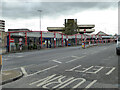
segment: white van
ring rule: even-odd
[[[119,55],[120,53],[120,36],[118,36],[116,48],[116,54]]]

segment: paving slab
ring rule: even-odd
[[[2,82],[1,81],[2,85],[16,80],[22,77],[23,75],[24,74],[20,71],[16,70],[10,70],[6,71],[1,71],[0,77],[2,78],[0,78]]]

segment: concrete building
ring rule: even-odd
[[[8,31],[29,31],[31,30],[24,28],[20,28],[22,29],[8,29]]]
[[[5,21],[4,20],[0,20],[0,31],[5,31]]]
[[[52,32],[64,32],[66,30],[67,27],[67,25],[72,24],[72,26],[74,31],[77,31],[77,33],[83,34],[83,33],[91,33],[95,31],[94,27],[96,26],[94,24],[86,24],[87,25],[83,24],[83,25],[77,25],[77,19],[65,19],[64,25],[65,27],[47,27],[47,30]],[[70,23],[69,22],[70,22]],[[77,25],[77,26],[76,26]]]
[[[91,24],[87,25],[88,24],[84,25],[78,25],[77,33],[78,32],[82,34],[83,33],[91,33],[95,31],[95,29],[92,29],[96,26]]]
[[[0,20],[0,53],[2,53],[6,52],[7,40],[7,33],[5,31],[5,21],[4,20]]]

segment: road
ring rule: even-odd
[[[20,79],[10,83],[3,85],[3,88],[49,88],[47,89],[54,88],[87,88],[85,89],[92,88],[118,88],[118,60],[120,57],[116,55],[115,50],[115,44],[110,44],[108,45],[100,46],[96,46],[84,49],[80,48],[79,46],[75,47],[69,47],[61,48],[49,49],[37,51],[27,52],[17,53],[6,55],[3,56],[3,70],[7,70],[14,69],[20,70],[24,73],[24,77]]]

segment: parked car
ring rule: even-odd
[[[118,36],[116,48],[116,54],[119,55],[120,55],[120,36]]]

